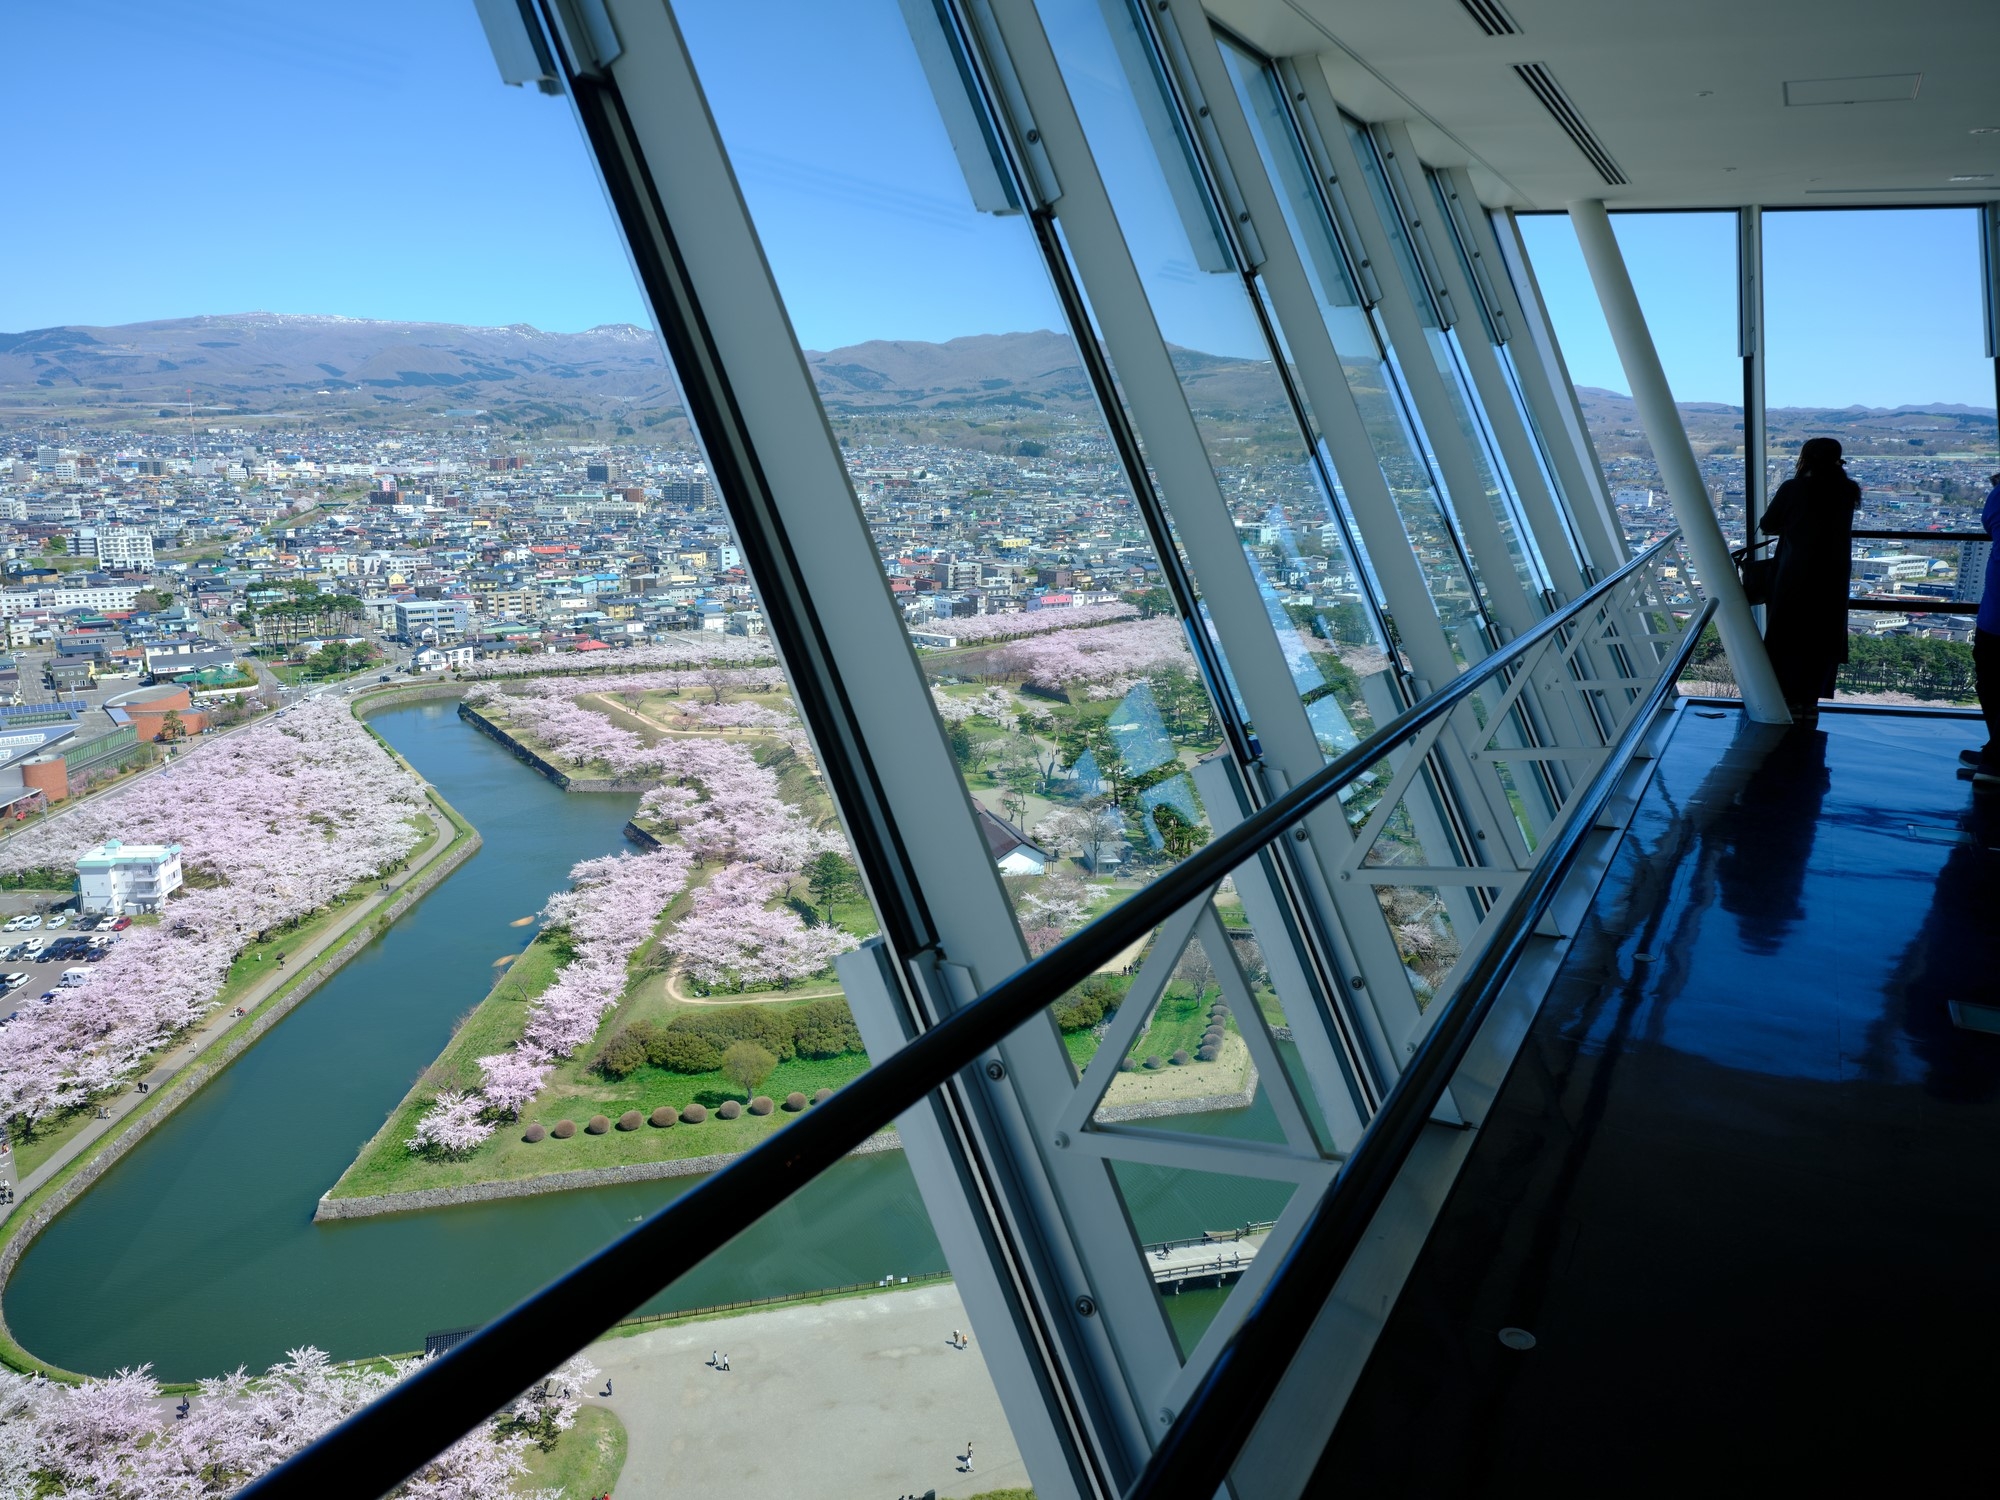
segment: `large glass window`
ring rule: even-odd
[[[1800,445],[1816,435],[1838,438],[1863,496],[1855,523],[1859,531],[1979,533],[1981,505],[1996,463],[1993,367],[1983,348],[1978,214],[1976,209],[1772,210],[1764,216],[1768,432],[1772,491],[1792,473]],[[1968,702],[1974,697],[1971,603],[1982,593],[1986,545],[1976,541],[1857,536],[1854,545],[1852,594],[1886,601],[1881,608],[1851,613],[1849,659],[1839,675],[1840,696]],[[1855,296],[1864,285],[1880,295]]]
[[[1849,472],[1864,486],[1863,522],[1879,529],[1975,529],[1995,456],[1993,363],[1984,356],[1977,211],[1946,209],[1768,211],[1764,217],[1767,412],[1773,487],[1789,474],[1800,442],[1815,435],[1834,435],[1846,448]],[[1856,287],[1871,287],[1880,295],[1856,296]]]
[[[1025,219],[977,212],[902,11],[893,0],[838,7],[695,2],[676,10],[919,658],[945,730],[1032,947],[1043,948],[1203,842],[1207,819],[1188,772],[1225,739],[1154,547]],[[1239,504],[1245,525],[1299,531],[1262,477],[1278,460],[1246,422]]]
[[[1323,751],[1331,755],[1351,746],[1373,723],[1358,680],[1387,665],[1379,604],[1354,554],[1348,519],[1336,504],[1331,469],[1315,451],[1318,435],[1302,431],[1298,388],[1279,364],[1254,289],[1235,269],[1233,250],[1215,222],[1205,186],[1130,19],[1090,0],[1061,0],[1039,8],[1159,327],[1173,353],[1184,391]]]
[[[1520,586],[1533,598],[1547,587],[1546,570],[1533,550],[1532,537],[1521,514],[1519,499],[1466,373],[1455,329],[1445,328],[1405,222],[1406,206],[1392,183],[1375,134],[1356,120],[1342,117],[1373,204],[1393,248],[1393,259],[1418,313],[1428,357],[1436,369],[1453,424],[1476,471],[1481,495],[1451,497],[1456,506],[1482,502],[1490,509]],[[1396,351],[1384,340],[1393,357],[1410,357],[1406,352]]]
[[[1737,315],[1737,230],[1734,212],[1613,213],[1611,223],[1718,515],[1728,535],[1742,536],[1745,501],[1743,382]],[[1521,215],[1522,235],[1626,535],[1638,546],[1658,539],[1674,522],[1650,443],[1627,391],[1625,377],[1567,215]]]
[[[1221,49],[1310,280],[1317,303],[1426,582],[1435,611],[1447,629],[1480,619],[1467,565],[1443,500],[1444,490],[1432,466],[1420,422],[1389,352],[1379,324],[1358,293],[1346,248],[1326,212],[1286,106],[1282,85],[1265,64],[1225,40]]]

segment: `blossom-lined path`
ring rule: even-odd
[[[272,966],[272,972],[254,983],[238,998],[236,1006],[217,1009],[141,1076],[149,1092],[123,1091],[104,1106],[105,1118],[95,1118],[37,1168],[15,1184],[15,1203],[0,1206],[0,1223],[24,1201],[146,1103],[151,1092],[161,1088],[199,1058],[202,1052],[237,1021],[236,1008],[252,1014],[293,976],[345,941],[355,929],[400,895],[452,841],[455,829],[440,813],[433,838],[404,869],[389,877],[384,888],[368,896],[308,943],[287,953],[287,967]]]

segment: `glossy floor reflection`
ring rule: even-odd
[[[1956,751],[1982,740],[1976,720],[1827,713],[1818,732],[1764,730],[1728,715],[1684,710],[1648,794],[1323,1458],[1311,1493],[1372,1496],[1714,1494],[1757,1482],[1785,1495],[1891,1472],[1923,1492],[1928,1479],[1972,1468],[1993,1488],[1989,1422],[2000,1370],[2000,1037],[1954,1026],[1951,1003],[2000,1003],[2000,798],[1955,778]],[[1496,1335],[1510,1325],[1535,1334],[1532,1351],[1510,1351]]]

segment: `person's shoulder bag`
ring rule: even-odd
[[[1775,555],[1761,557],[1756,554],[1762,549],[1773,546],[1776,539],[1768,539],[1750,544],[1732,553],[1732,559],[1736,564],[1747,601],[1754,606],[1768,603],[1777,568],[1777,560]]]

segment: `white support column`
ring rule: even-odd
[[[1791,719],[1706,489],[1602,200],[1577,200],[1567,207],[1689,553],[1708,596],[1717,601],[1717,628],[1741,688],[1748,713],[1757,722],[1788,724]]]

